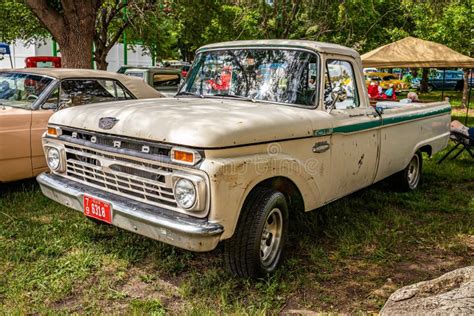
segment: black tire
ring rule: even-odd
[[[395,178],[396,188],[400,190],[405,192],[412,191],[418,188],[421,180],[422,170],[422,153],[419,151],[417,151],[410,161],[406,168],[394,175]]]
[[[284,250],[287,239],[288,231],[288,208],[286,198],[282,193],[266,188],[256,188],[249,195],[241,212],[237,226],[233,236],[225,242],[225,259],[228,270],[236,277],[251,278],[256,278],[275,271],[281,263],[284,256]]]

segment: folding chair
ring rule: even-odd
[[[474,128],[469,128],[463,125],[457,121],[453,121],[451,124],[451,130],[450,139],[454,141],[456,145],[438,161],[438,165],[442,162],[453,152],[459,148],[459,151],[449,160],[454,160],[466,150],[474,160],[474,155],[473,151],[474,147]]]

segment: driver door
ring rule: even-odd
[[[334,96],[329,93],[337,87],[344,91],[345,96],[334,103],[335,108],[330,113],[333,124],[333,133],[331,137],[331,159],[332,179],[331,200],[339,198],[369,185],[373,183],[377,168],[379,151],[381,118],[365,99],[366,105],[362,105],[359,87],[364,87],[362,77],[355,75],[354,67],[351,60],[335,59],[328,59],[326,63],[326,104],[332,104]]]

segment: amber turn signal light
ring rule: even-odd
[[[189,163],[193,163],[194,161],[194,156],[192,153],[177,150],[173,152],[173,158],[175,161],[179,161]]]
[[[193,165],[197,163],[201,158],[200,154],[196,151],[191,149],[183,148],[178,148],[172,148],[171,153],[171,160],[175,162],[191,165]]]
[[[48,127],[48,132],[47,130],[48,135],[54,136],[58,136],[58,133],[56,128],[54,127]]]

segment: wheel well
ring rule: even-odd
[[[293,181],[285,177],[274,177],[265,180],[257,184],[252,190],[252,191],[259,187],[264,187],[276,190],[284,194],[288,202],[289,209],[304,212],[304,201],[300,191],[296,185]]]
[[[432,147],[429,145],[425,145],[418,149],[421,153],[422,152],[429,154],[427,155],[431,157],[432,153]]]

